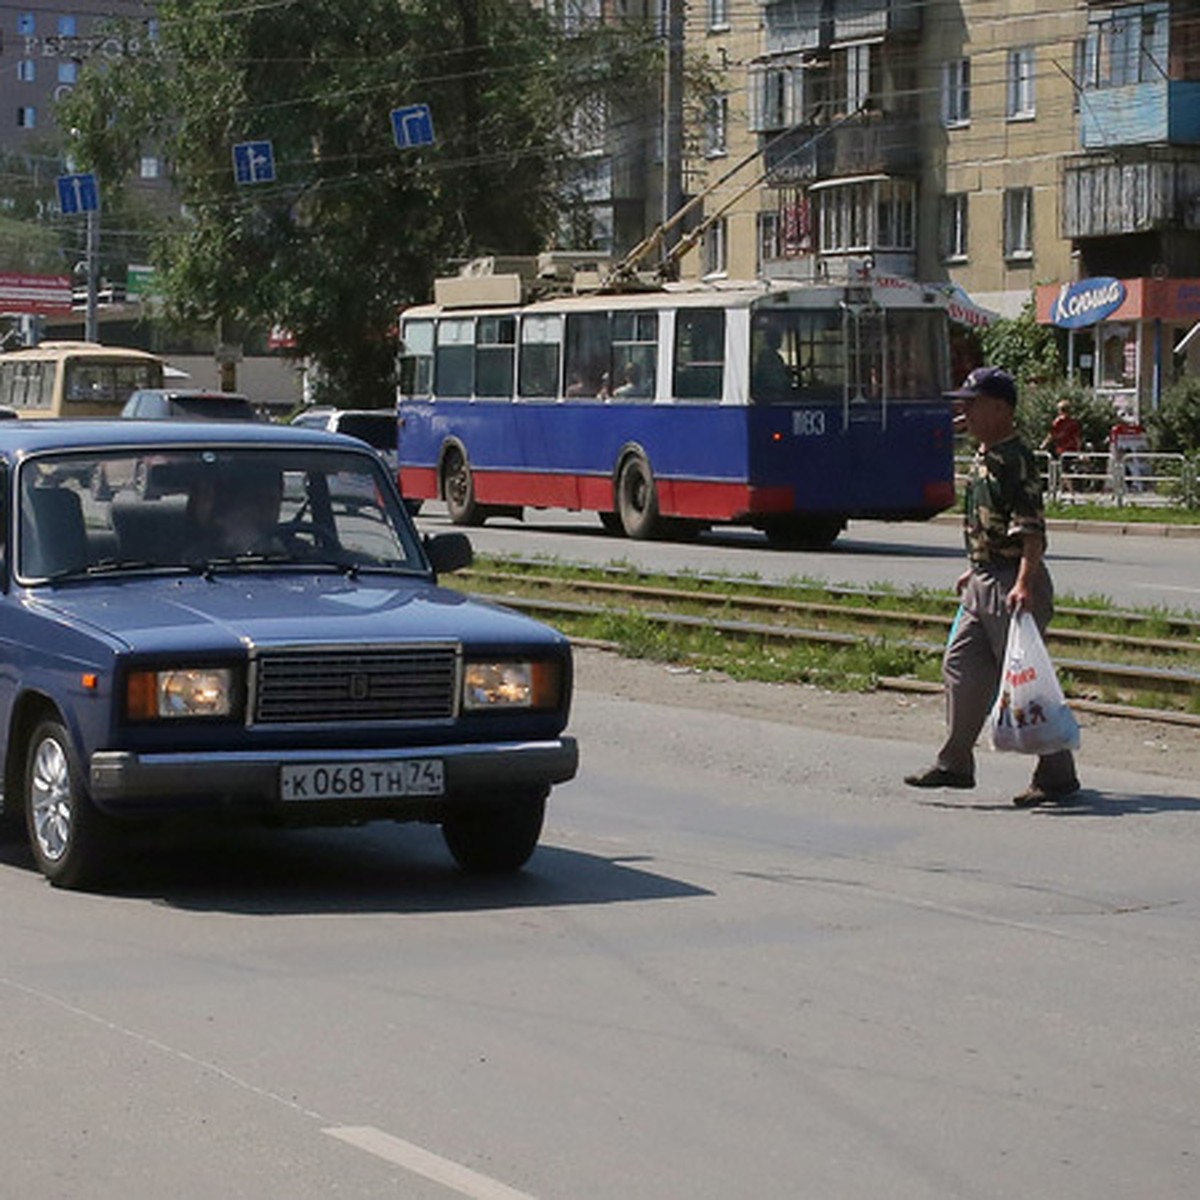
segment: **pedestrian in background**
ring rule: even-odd
[[[997,367],[981,367],[971,372],[959,390],[949,394],[960,402],[967,431],[978,443],[967,480],[964,501],[964,529],[969,566],[955,584],[962,602],[944,654],[943,670],[946,698],[947,736],[932,767],[904,778],[908,785],[920,788],[971,788],[975,786],[974,748],[997,694],[1002,675],[1010,614],[1028,609],[1043,632],[1053,613],[1053,587],[1044,560],[1046,537],[1041,482],[1034,457],[1015,430],[1016,387],[1010,375]],[[1038,757],[1031,785],[1012,800],[1017,807],[1025,807],[1065,799],[1080,789],[1072,753],[1068,750]]]

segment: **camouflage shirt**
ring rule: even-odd
[[[1017,561],[1021,558],[1024,534],[1036,534],[1045,539],[1045,525],[1041,481],[1033,454],[1018,437],[1012,436],[984,450],[978,448],[969,469],[965,491],[964,530],[968,557],[973,564]]]

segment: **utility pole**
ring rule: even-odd
[[[86,299],[84,336],[86,341],[99,342],[98,325],[99,230],[99,209],[89,209],[86,214],[86,251],[85,255],[87,290]]]
[[[661,250],[664,263],[677,233],[672,233],[669,224],[671,218],[683,204],[683,176],[682,157],[685,0],[667,0],[665,36],[666,46],[662,101],[662,145],[661,220],[668,229]]]

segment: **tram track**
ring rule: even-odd
[[[474,594],[496,599],[559,624],[569,636],[596,641],[588,632],[601,623],[619,626],[622,615],[686,642],[690,638],[715,639],[746,652],[771,655],[781,648],[802,646],[833,655],[876,647],[903,656],[915,666],[899,674],[873,673],[871,686],[937,691],[936,668],[958,603],[950,594],[863,590],[800,582],[794,585],[713,576],[652,574],[620,566],[588,567],[514,558],[482,561],[458,576]],[[1200,726],[1200,713],[1194,711],[1200,692],[1200,620],[1158,612],[1123,612],[1062,604],[1046,639],[1068,695],[1079,708]],[[597,639],[620,645],[620,637]]]

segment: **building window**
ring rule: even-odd
[[[864,43],[851,45],[833,52],[831,68],[833,101],[837,111],[846,114],[877,107],[881,88],[881,47],[879,43]]]
[[[947,126],[960,126],[968,124],[970,120],[970,61],[967,57],[943,63],[942,72],[942,111],[943,123]]]
[[[1010,119],[1027,119],[1035,116],[1035,94],[1034,51],[1031,46],[1009,50],[1008,59],[1006,116]]]
[[[703,273],[707,276],[723,274],[727,268],[727,220],[722,217],[715,221],[703,235]]]
[[[76,60],[66,60],[58,62],[57,69],[57,78],[59,83],[64,84],[74,84],[78,82],[79,64]]]
[[[31,12],[23,12],[18,14],[17,21],[17,31],[19,35],[26,36],[33,36],[36,32],[36,28],[35,15]]]
[[[17,127],[29,129],[36,127],[36,109],[31,106],[22,106],[17,108]]]
[[[77,33],[77,21],[75,15],[60,15],[57,19],[57,33],[63,37],[74,37]]]
[[[1090,25],[1088,36],[1088,59],[1089,75],[1084,86],[1116,87],[1168,78],[1168,6],[1165,2],[1124,6]]]
[[[560,13],[562,28],[569,34],[577,33],[600,22],[602,14],[601,9],[601,0],[561,0]]]
[[[727,154],[728,113],[728,97],[724,95],[713,96],[708,102],[705,132],[705,152],[710,157]]]
[[[817,194],[819,242],[822,253],[864,253],[876,249],[911,251],[915,245],[915,186],[910,180],[882,179],[822,188]]]
[[[161,175],[161,163],[159,158],[155,156],[142,156],[140,160],[140,168],[139,170],[140,178],[147,180],[158,179]]]
[[[17,67],[17,77],[18,81],[26,83],[31,83],[35,81],[36,77],[36,64],[34,60],[30,59],[23,59],[18,62]]]
[[[782,257],[782,250],[779,213],[774,210],[757,214],[757,234],[758,256],[757,269],[761,273],[767,264]]]
[[[749,127],[752,132],[771,132],[787,128],[794,123],[792,119],[792,69],[785,67],[773,66],[751,70],[749,77]]]
[[[943,196],[941,204],[941,251],[943,259],[955,261],[965,261],[968,256],[968,198],[966,193],[955,193]]]
[[[713,30],[723,30],[729,28],[728,0],[708,0],[707,7],[707,13],[708,29]]]
[[[1032,257],[1033,192],[1031,188],[1017,188],[1004,191],[1004,253],[1006,258],[1028,259]]]

